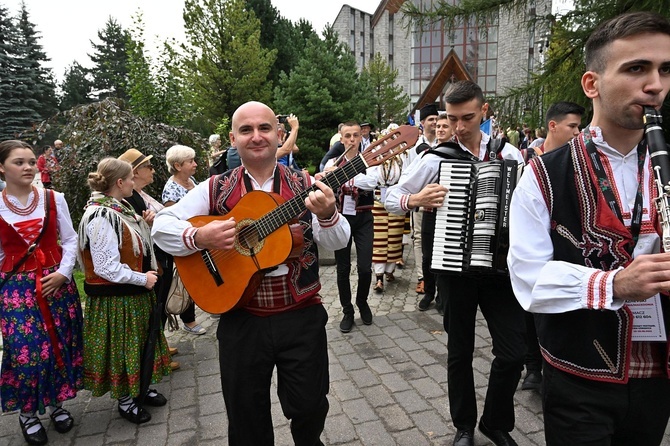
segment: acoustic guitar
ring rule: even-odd
[[[305,200],[310,192],[319,189],[314,185],[286,201],[278,194],[259,191],[246,193],[227,215],[197,216],[188,220],[195,227],[201,227],[212,221],[234,217],[237,223],[234,248],[230,250],[202,250],[187,256],[174,258],[176,266],[186,289],[195,302],[204,310],[211,313],[222,313],[245,306],[256,291],[265,274],[280,265],[299,257],[303,248],[303,229],[294,219],[306,210]],[[407,125],[403,125],[372,144],[365,150],[340,168],[330,171],[320,180],[334,190],[369,167],[378,165],[412,147],[418,138],[418,128]]]

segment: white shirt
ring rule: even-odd
[[[525,310],[536,313],[561,313],[580,309],[595,308],[587,305],[591,280],[602,280],[605,296],[602,306],[594,309],[619,310],[625,301],[613,298],[613,280],[615,274],[604,275],[601,270],[562,261],[553,261],[554,253],[550,233],[550,216],[535,175],[530,169],[521,177],[512,197],[510,213],[510,247],[508,255],[508,263],[515,296]],[[614,186],[621,202],[625,225],[629,226],[638,188],[638,173],[637,150],[633,149],[625,156],[608,145],[604,140],[598,127],[590,127],[596,134],[593,140],[598,150],[605,155],[613,173]],[[655,231],[641,231],[632,256],[660,252],[660,238]],[[648,222],[650,213],[649,169],[645,169],[643,197],[644,210],[642,220]],[[644,166],[649,164],[648,154]],[[600,302],[597,298],[596,305]]]
[[[56,206],[57,220],[59,237],[62,250],[62,258],[59,266],[57,272],[65,276],[70,282],[76,261],[78,245],[77,240],[77,234],[73,227],[67,203],[62,193],[54,191]],[[35,219],[43,219],[45,215],[44,208],[44,200],[45,196],[44,189],[38,187],[38,197],[39,203],[34,211],[30,214],[26,216],[21,216],[13,213],[5,205],[4,200],[0,200],[0,216],[9,224],[13,226],[19,222]],[[20,208],[26,208],[13,196],[8,194],[7,198],[11,203]],[[0,265],[4,260],[5,254],[0,240]],[[32,204],[33,196],[31,193],[28,200],[28,205]]]
[[[385,207],[388,212],[399,215],[404,214],[410,210],[407,206],[409,195],[418,193],[427,185],[438,181],[438,177],[440,164],[445,159],[433,154],[423,154],[415,160],[407,170],[403,170],[401,177],[397,184],[389,188],[386,196]],[[503,148],[501,152],[503,158],[509,160],[515,160],[519,163],[523,164],[523,158],[519,150],[510,144],[506,144]],[[491,137],[482,131],[482,137],[480,144],[480,159],[483,160],[486,154],[486,147]],[[470,152],[460,143],[460,147],[465,151]]]
[[[172,206],[166,208],[157,214],[152,229],[152,237],[155,243],[166,252],[178,256],[186,256],[198,251],[185,245],[183,236],[184,232],[193,226],[187,220],[194,216],[209,215],[210,205],[210,183],[213,177],[206,181],[202,182],[189,192],[188,196]],[[314,241],[326,249],[334,251],[346,247],[351,233],[348,221],[337,213],[336,220],[332,226],[322,228],[319,219],[312,213],[312,232]],[[269,178],[261,185],[249,174],[254,190],[272,191],[274,180],[274,175]],[[288,266],[281,265],[266,276],[276,276],[285,275],[288,271]]]

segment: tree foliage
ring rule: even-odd
[[[596,26],[606,20],[622,13],[633,11],[653,11],[670,18],[670,0],[603,0],[595,2],[591,0],[575,0],[571,11],[559,16],[551,14],[535,14],[535,0],[462,0],[455,5],[451,0],[434,0],[432,8],[427,9],[410,1],[404,2],[401,10],[408,19],[407,24],[419,30],[439,23],[447,29],[452,29],[462,24],[464,20],[471,20],[479,26],[497,22],[500,15],[526,17],[527,24],[545,26],[550,30],[550,46],[543,64],[527,85],[520,85],[498,96],[494,101],[497,112],[507,117],[511,121],[522,122],[524,110],[535,110],[536,124],[542,121],[538,111],[544,109],[552,102],[559,100],[566,100],[578,103],[590,110],[590,102],[583,94],[579,80],[585,69],[583,61],[583,47],[588,37]]]
[[[92,100],[89,95],[92,89],[92,83],[89,71],[80,65],[77,61],[73,61],[73,63],[66,69],[63,80],[60,86],[61,90],[61,95],[59,107],[62,110],[67,110],[76,106],[90,103]]]
[[[192,91],[193,104],[213,128],[226,116],[230,116],[239,105],[250,100],[267,101],[271,98],[271,84],[268,80],[268,74],[276,56],[276,51],[264,49],[261,45],[260,22],[251,11],[246,11],[244,0],[186,0],[183,17],[188,44],[181,46],[185,56],[182,61],[185,83]]]
[[[294,113],[300,120],[300,133],[298,139],[299,152],[297,158],[302,165],[318,163],[327,147],[330,138],[340,122],[354,119],[359,121],[371,119],[374,112],[374,103],[373,92],[367,87],[367,83],[360,82],[356,69],[356,61],[346,46],[339,42],[337,36],[331,27],[326,27],[324,41],[315,36],[308,40],[303,56],[290,75],[281,73],[279,84],[275,91],[275,112],[282,114]]]
[[[18,18],[14,21],[9,15],[8,10],[0,5],[0,139],[16,138],[29,140],[26,135],[40,122],[56,110],[55,88],[50,70],[42,65],[49,60],[38,42],[39,35],[30,19],[24,2]]]
[[[55,188],[65,193],[73,220],[76,226],[83,213],[83,208],[90,194],[87,182],[88,173],[95,171],[99,160],[108,156],[117,157],[129,148],[136,148],[146,155],[153,155],[152,164],[155,168],[154,183],[145,189],[151,196],[160,197],[164,185],[169,176],[165,162],[165,153],[172,145],[181,144],[191,147],[201,153],[207,149],[207,142],[199,135],[187,129],[171,126],[135,116],[125,109],[123,101],[115,98],[109,98],[102,101],[76,107],[63,113],[65,123],[60,135],[66,147],[58,153],[61,169],[55,177]],[[197,177],[206,178],[205,166],[202,165]]]
[[[385,127],[392,122],[398,123],[402,123],[408,111],[409,101],[409,96],[405,94],[403,88],[395,84],[398,74],[398,70],[394,70],[385,60],[378,52],[373,59],[365,66],[360,76],[361,80],[372,92],[374,99],[375,114],[373,119],[369,120],[378,127]]]
[[[310,23],[303,20],[294,25],[291,21],[281,16],[270,0],[246,0],[247,7],[253,10],[260,23],[261,36],[260,41],[262,48],[276,50],[277,54],[269,74],[270,80],[276,85],[282,72],[289,74],[298,62],[304,51],[305,45],[309,38],[317,35]]]
[[[88,55],[94,65],[91,72],[93,78],[92,85],[98,98],[115,97],[123,99],[129,98],[126,91],[128,79],[128,47],[130,39],[129,31],[123,29],[116,19],[109,17],[104,28],[97,33],[99,43],[90,42],[93,47],[94,53]]]

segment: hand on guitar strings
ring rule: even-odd
[[[442,206],[445,197],[447,193],[447,188],[439,184],[432,183],[425,186],[421,191],[416,194],[411,194],[408,201],[408,207],[413,208],[419,207],[430,208],[436,208]]]
[[[194,240],[197,247],[201,249],[218,250],[229,250],[233,248],[236,234],[236,222],[234,218],[230,218],[225,220],[214,220],[199,228],[195,235]]]
[[[320,190],[312,191],[310,192],[305,200],[305,204],[308,209],[320,219],[324,220],[331,218],[336,211],[335,204],[335,199],[333,191],[325,184],[317,180],[314,185]]]

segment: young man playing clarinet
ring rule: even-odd
[[[474,444],[474,430],[477,424],[477,407],[473,367],[476,317],[478,306],[487,320],[493,342],[493,359],[483,413],[479,425],[479,430],[496,445],[517,445],[509,433],[513,430],[515,420],[513,398],[522,370],[525,352],[525,331],[523,311],[513,295],[509,276],[446,276],[437,274],[438,289],[450,289],[444,323],[448,330],[448,387],[451,417],[457,430],[453,446],[470,446]],[[456,141],[463,151],[482,161],[490,160],[490,137],[481,131],[479,126],[488,109],[481,88],[471,81],[459,81],[452,86],[446,96],[446,112]],[[437,182],[440,163],[444,158],[427,152],[416,160],[419,164],[388,191],[385,206],[389,212],[401,214],[419,206],[429,209],[440,207],[448,191]],[[493,157],[524,162],[520,152],[512,145],[504,144]],[[426,212],[423,218],[435,220],[434,212]]]
[[[643,107],[660,108],[670,88],[670,22],[665,18],[645,11],[623,14],[599,25],[585,44],[586,71],[581,80],[583,91],[594,103],[591,124],[565,146],[532,160],[515,190],[511,205],[509,268],[515,293],[523,308],[535,314],[540,347],[545,361],[543,397],[546,445],[660,445],[670,417],[670,385],[668,365],[668,291],[670,287],[670,253],[659,253],[658,214],[653,199],[656,194],[643,120]]]

